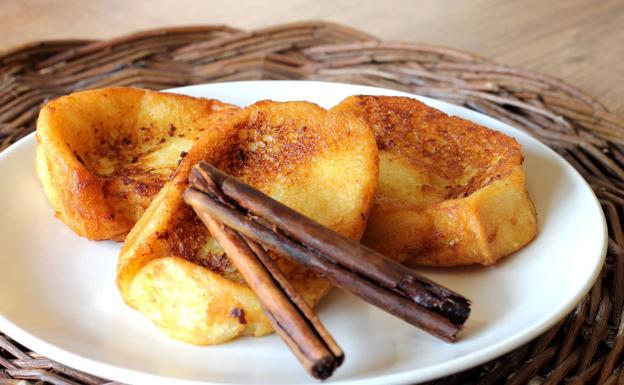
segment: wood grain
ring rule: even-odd
[[[220,1],[208,0],[138,0],[130,2],[123,0],[98,1],[62,0],[2,0],[0,4],[0,50],[35,40],[65,38],[107,38],[139,30],[172,25],[207,24],[225,24],[246,29],[299,20],[319,19],[338,22],[366,31],[385,40],[413,41],[443,45],[477,53],[502,63],[527,68],[560,78],[589,92],[617,114],[624,115],[624,25],[624,0],[577,0],[555,1],[531,0],[473,0],[469,1],[447,0],[397,0],[393,1],[361,0]]]

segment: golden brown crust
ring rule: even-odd
[[[524,176],[521,166],[523,159],[519,144],[513,138],[460,118],[449,116],[414,99],[402,97],[354,96],[344,100],[331,110],[354,114],[372,127],[380,152],[380,179],[375,203],[363,242],[377,250],[402,262],[415,265],[452,266],[478,263],[488,265],[522,247],[534,237],[537,231],[535,210],[524,186]]]
[[[122,240],[144,211],[176,167],[182,152],[187,150],[208,126],[216,114],[238,109],[218,101],[130,88],[107,88],[76,93],[53,100],[41,110],[37,124],[37,171],[47,195],[59,218],[77,233],[90,239],[109,239]]]
[[[170,181],[163,188],[128,236],[120,254],[117,282],[125,301],[142,312],[170,336],[195,344],[220,343],[240,335],[262,335],[272,331],[255,296],[192,211],[182,201],[191,167],[201,160],[205,160],[251,184],[285,204],[331,228],[354,239],[359,239],[364,231],[366,215],[372,203],[378,175],[377,150],[372,131],[355,117],[343,114],[332,114],[313,104],[302,102],[282,103],[263,101],[222,119],[197,142],[183,159]],[[330,289],[329,283],[296,264],[273,255],[284,273],[309,303],[314,304]],[[245,316],[245,323],[240,322],[241,311]],[[184,303],[184,311],[178,308]]]

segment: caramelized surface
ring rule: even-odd
[[[256,297],[194,213],[182,200],[191,167],[200,160],[205,160],[251,184],[285,204],[327,226],[356,240],[361,237],[377,183],[378,171],[378,154],[373,134],[369,127],[350,115],[332,114],[313,104],[302,102],[281,103],[264,101],[221,119],[201,137],[184,158],[170,181],[164,186],[146,212],[129,234],[120,253],[117,282],[125,301],[142,312],[170,337],[196,344],[220,343],[240,335],[262,335],[270,332],[271,328],[260,307]],[[282,270],[307,301],[314,305],[328,290],[330,284],[307,270],[275,255]]]
[[[450,266],[478,263],[488,265],[523,246],[533,238],[537,230],[535,211],[524,186],[524,176],[521,166],[523,160],[519,144],[513,138],[460,118],[449,116],[414,99],[401,97],[365,96],[354,96],[346,99],[332,110],[353,113],[373,128],[380,153],[380,178],[373,211],[363,239],[364,243],[385,254],[405,263],[419,265]]]
[[[181,157],[207,128],[216,113],[237,108],[217,101],[129,88],[109,88],[76,93],[51,101],[42,109],[37,125],[37,171],[46,192],[59,218],[80,235],[93,239],[122,239],[139,218],[172,173]]]

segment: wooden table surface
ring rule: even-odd
[[[139,30],[165,26],[200,24],[224,24],[245,29],[301,20],[328,20],[348,25],[387,40],[411,41],[443,45],[477,53],[505,64],[526,68],[560,78],[587,91],[619,115],[624,116],[624,0],[618,0],[417,0],[301,0],[279,1],[229,0],[223,1],[201,0],[111,0],[107,1],[55,0],[0,0],[0,50],[31,41],[64,38],[107,38]]]

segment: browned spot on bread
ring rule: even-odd
[[[229,314],[231,318],[237,318],[240,324],[247,324],[247,319],[246,321],[245,313],[243,309],[237,307],[232,309],[231,310]]]
[[[217,254],[209,253],[205,256],[199,257],[198,256],[188,259],[189,261],[208,269],[218,274],[223,275],[227,272],[232,269],[230,261],[226,254],[222,253]]]
[[[465,197],[480,188],[509,174],[522,160],[520,149],[515,139],[466,120],[448,115],[414,99],[397,97],[357,96],[353,112],[373,128],[379,149],[399,155],[420,169],[424,169],[442,179],[450,180],[467,179],[467,182],[460,185],[447,186],[445,199]]]
[[[286,119],[276,125],[269,120],[266,112],[260,111],[256,113],[251,113],[234,126],[238,136],[231,143],[218,165],[222,169],[226,172],[237,177],[241,177],[251,184],[257,184],[263,179],[269,178],[276,174],[285,173],[310,157],[326,148],[328,144],[323,142],[320,135],[310,131],[304,122]]]
[[[193,261],[197,259],[197,254],[199,250],[204,244],[206,239],[207,233],[205,226],[189,206],[183,205],[176,215],[176,219],[169,228],[169,235],[167,239],[169,243],[173,255],[182,258]]]

